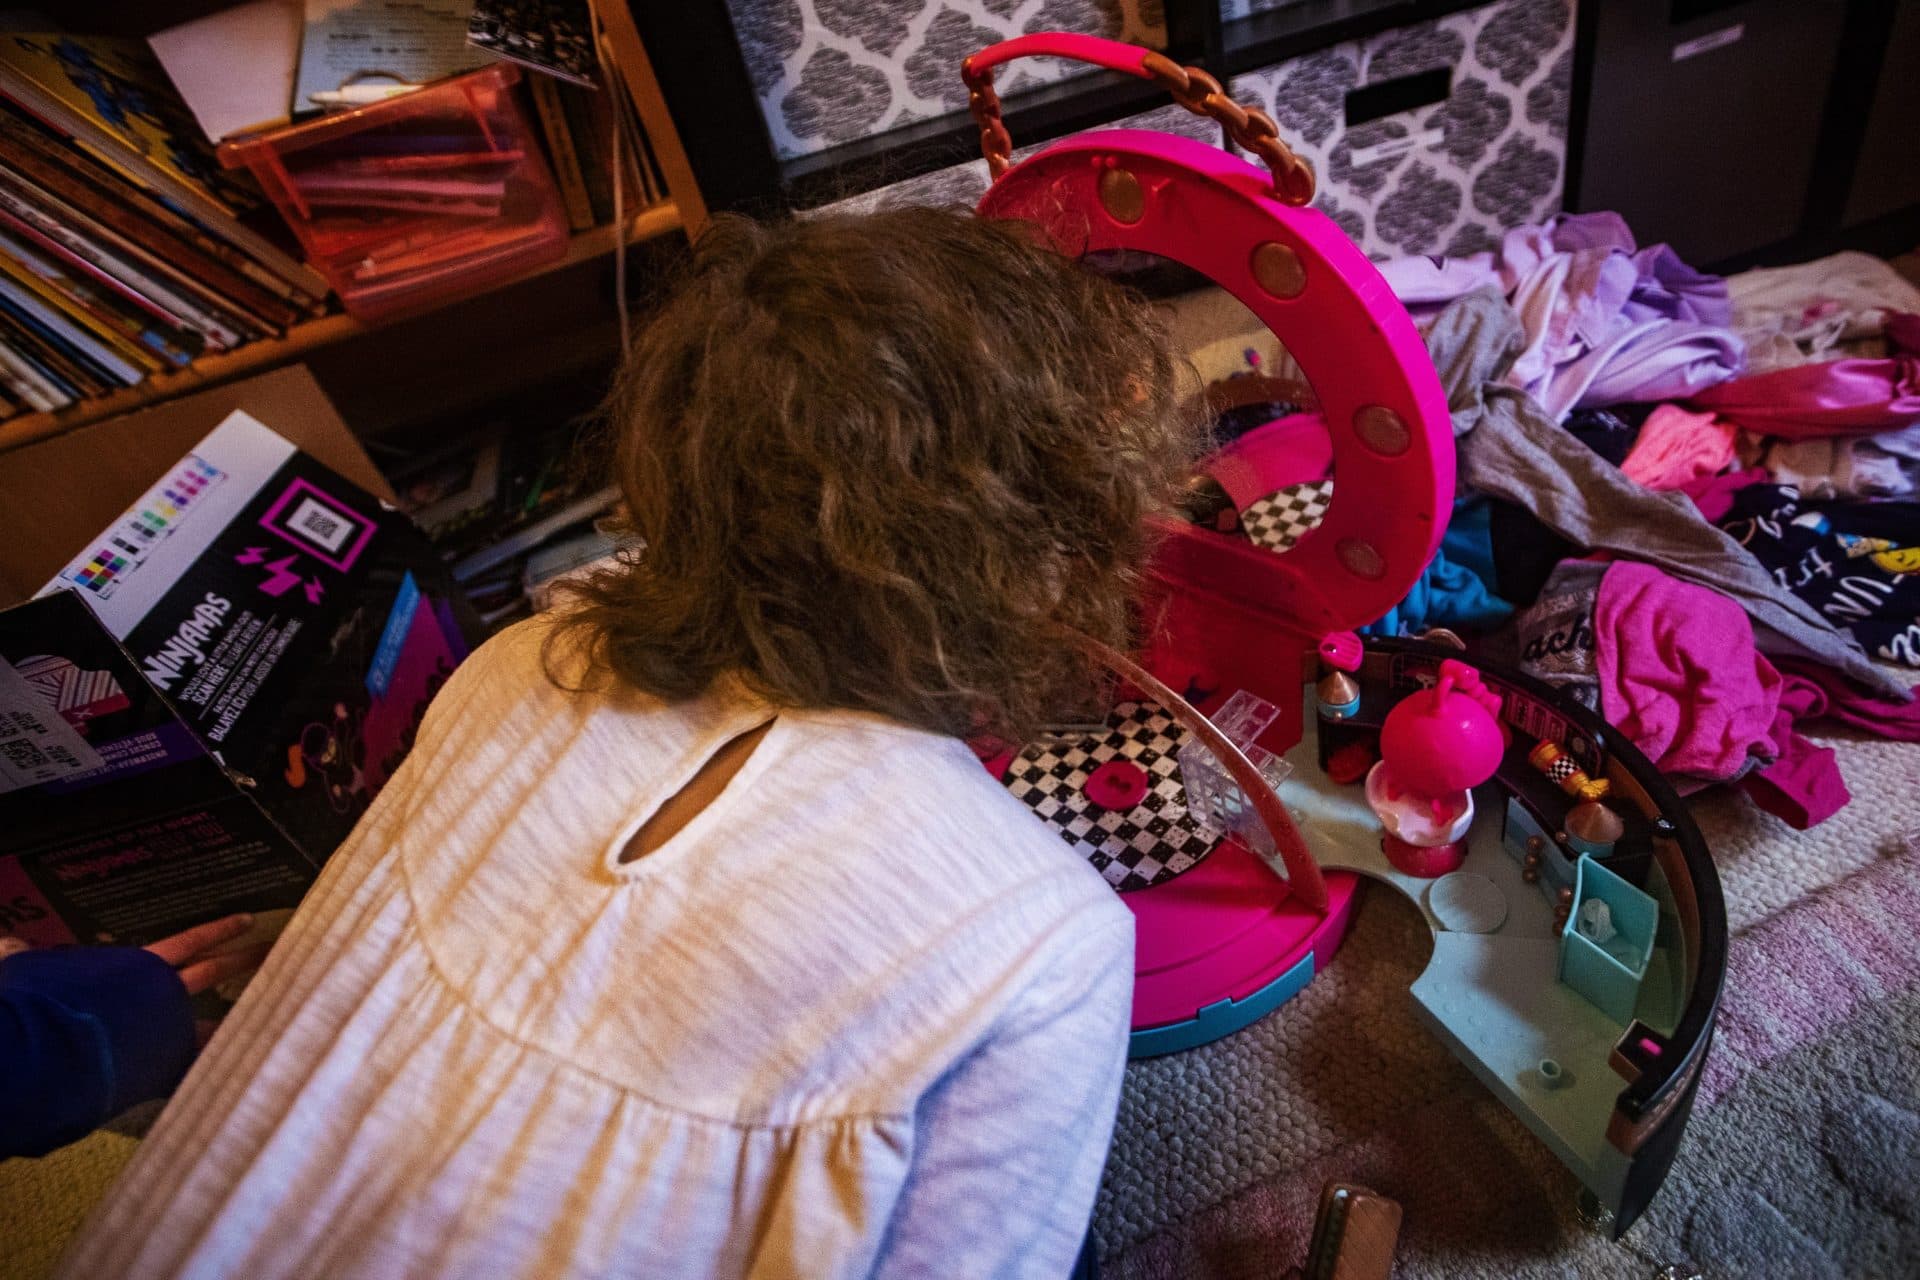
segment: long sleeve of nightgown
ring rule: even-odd
[[[917,1111],[911,1173],[892,1217],[875,1272],[878,1277],[950,1275],[1060,1279],[1069,1273],[1081,1247],[1108,1152],[1126,1057],[1133,979],[1132,919],[1091,934],[1050,971],[996,1034],[961,1062],[922,1102]]]

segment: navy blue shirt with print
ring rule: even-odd
[[[1818,502],[1804,500],[1793,486],[1755,485],[1736,491],[1730,511],[1718,522],[1721,528],[1743,544],[1782,584],[1837,627],[1849,630],[1872,656],[1920,667],[1920,502]]]

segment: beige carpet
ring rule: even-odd
[[[139,1144],[135,1139],[102,1130],[75,1144],[37,1160],[16,1159],[0,1161],[0,1280],[37,1280],[50,1272],[62,1247]]]

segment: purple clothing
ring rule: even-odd
[[[1848,359],[1783,368],[1739,378],[1693,395],[1691,404],[1714,413],[1756,433],[1794,439],[1883,432],[1920,421],[1920,357],[1907,355],[1878,359]]]
[[[1398,297],[1409,305],[1445,303],[1487,284],[1497,284],[1521,319],[1526,342],[1507,380],[1526,391],[1558,422],[1576,408],[1685,398],[1732,376],[1743,366],[1745,344],[1730,330],[1731,308],[1724,280],[1695,271],[1663,244],[1639,249],[1622,218],[1612,212],[1561,216],[1542,225],[1518,228],[1505,235],[1500,252],[1457,259],[1414,257],[1387,262],[1381,269]]]

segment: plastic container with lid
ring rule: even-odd
[[[291,226],[313,266],[327,278],[350,313],[369,319],[434,305],[563,255],[570,234],[560,198],[513,90],[520,72],[509,64],[497,64],[389,99],[298,125],[224,143],[217,154],[227,168],[248,167]]]

